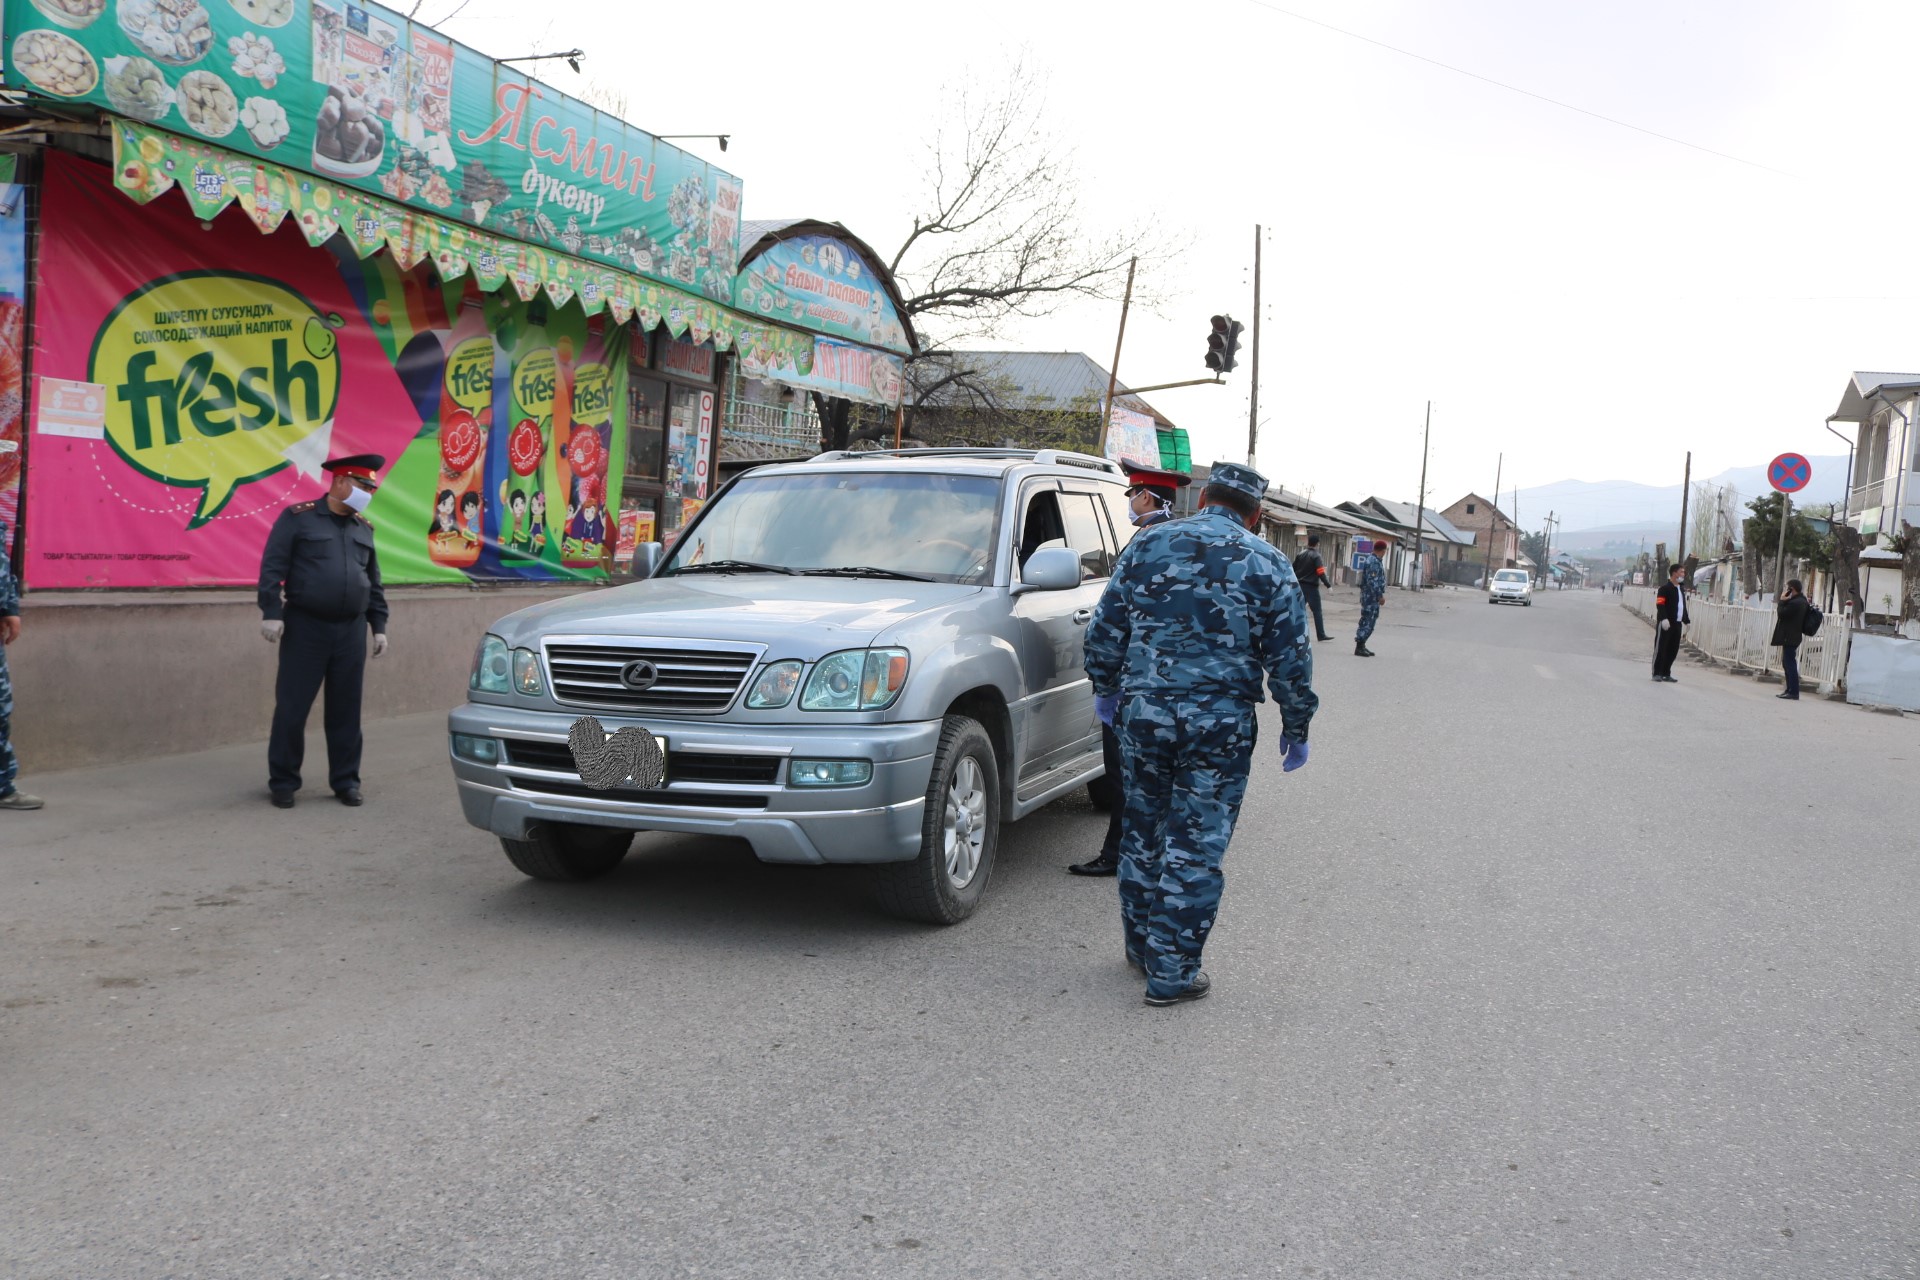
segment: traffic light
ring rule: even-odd
[[[1228,316],[1215,314],[1210,321],[1211,328],[1205,360],[1206,367],[1217,373],[1224,373],[1235,369],[1243,325]]]

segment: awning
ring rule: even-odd
[[[116,116],[107,116],[114,142],[114,184],[127,197],[143,205],[178,187],[197,217],[210,219],[236,201],[263,234],[271,234],[291,215],[309,244],[317,247],[340,235],[361,259],[386,249],[405,270],[430,259],[444,280],[470,276],[488,293],[510,286],[526,302],[543,292],[558,306],[577,300],[589,316],[608,310],[622,324],[635,319],[648,331],[664,323],[673,336],[737,352],[748,375],[803,387],[821,385],[814,371],[818,335],[750,318],[712,301],[597,262],[497,236],[292,169]],[[835,384],[832,394],[890,406],[899,400],[855,385]],[[862,347],[877,361],[901,365],[896,356]]]

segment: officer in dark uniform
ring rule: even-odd
[[[385,458],[366,453],[333,459],[322,465],[333,479],[325,498],[288,507],[276,519],[263,555],[258,594],[264,639],[280,645],[275,707],[268,753],[270,791],[275,807],[291,808],[300,785],[307,716],[323,682],[326,690],[323,715],[328,749],[330,785],[340,802],[354,807],[362,804],[359,770],[362,748],[360,717],[367,630],[372,630],[374,658],[386,651],[388,611],[374,547],[373,526],[361,514],[371,502]]]
[[[1131,524],[1138,530],[1171,520],[1178,488],[1190,485],[1190,476],[1180,473],[1130,468],[1128,472],[1128,495]],[[1103,760],[1114,798],[1103,846],[1095,859],[1067,867],[1072,874],[1095,877],[1113,876],[1117,874],[1124,805],[1119,789],[1123,769],[1118,736],[1112,725],[1105,723],[1110,714],[1103,714]]]

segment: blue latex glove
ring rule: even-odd
[[[1298,742],[1282,737],[1281,742],[1283,753],[1283,772],[1291,772],[1307,764],[1309,755],[1309,745],[1305,742]]]
[[[1094,705],[1097,717],[1102,724],[1112,728],[1121,700],[1121,696],[1117,694],[1108,696],[1095,696]]]

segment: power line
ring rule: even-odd
[[[1798,175],[1619,119],[1438,60],[1270,3],[1266,0],[1246,0],[1252,5],[1395,53],[1514,93],[1651,137],[1781,176],[1798,179]]]

